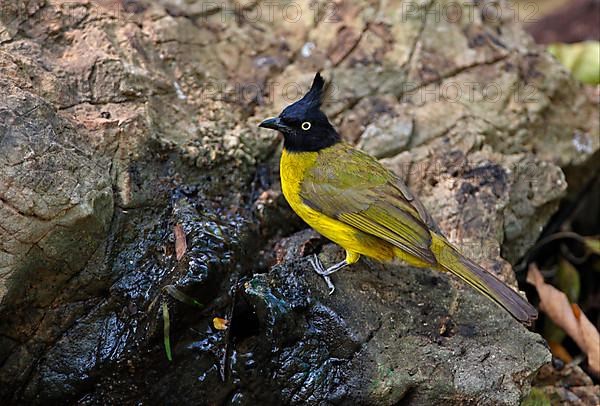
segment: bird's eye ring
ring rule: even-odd
[[[311,127],[311,123],[309,122],[304,122],[301,124],[301,128],[306,131],[308,131]]]

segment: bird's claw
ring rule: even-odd
[[[313,267],[316,273],[322,276],[326,283],[329,289],[329,296],[335,291],[335,286],[331,280],[330,276],[327,275],[327,271],[324,267],[322,263],[316,254],[311,257],[309,257],[309,261]]]
[[[335,286],[332,282],[329,276],[323,276],[324,279],[330,290],[329,293],[329,295],[331,295],[333,294],[335,290]]]

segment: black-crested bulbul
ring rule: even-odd
[[[400,259],[411,265],[450,272],[508,311],[518,320],[527,324],[537,317],[537,311],[524,298],[493,275],[466,257],[445,238],[423,206],[399,177],[384,167],[374,158],[344,142],[321,110],[325,89],[323,77],[317,73],[310,89],[301,99],[286,107],[278,117],[265,120],[259,126],[276,130],[283,134],[284,142],[280,165],[280,175],[283,194],[292,208],[305,222],[322,235],[344,248],[346,252],[345,260],[325,269],[316,255],[311,261],[316,271],[325,278],[332,293],[334,288],[329,275],[357,261],[361,255],[385,262]]]

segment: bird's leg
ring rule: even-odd
[[[309,260],[315,271],[317,273],[322,276],[327,284],[330,290],[329,294],[331,295],[334,291],[335,287],[331,280],[329,276],[334,273],[343,268],[349,264],[347,260],[342,261],[329,267],[330,268],[325,269],[322,263],[316,254],[309,258]]]
[[[338,271],[348,265],[349,265],[346,260],[345,260],[333,265],[325,270],[316,272],[323,276],[328,276]]]

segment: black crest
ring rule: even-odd
[[[260,126],[266,128],[276,129],[284,135],[284,147],[289,151],[303,152],[310,151],[317,151],[330,146],[340,141],[340,137],[330,123],[327,117],[320,109],[328,89],[322,76],[317,73],[309,90],[301,99],[286,107],[278,117],[263,121]]]

